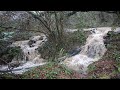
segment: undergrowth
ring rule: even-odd
[[[54,61],[58,60],[57,59],[57,58],[67,55],[69,51],[75,49],[76,47],[80,47],[81,46],[85,43],[87,36],[85,36],[85,32],[83,31],[76,31],[72,33],[67,33],[65,37],[61,38],[65,41],[61,42],[64,44],[60,46],[61,45],[57,44],[56,45],[52,43],[52,42],[48,40],[43,46],[38,48],[39,53],[41,53],[43,58],[48,59]]]

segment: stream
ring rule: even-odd
[[[86,41],[86,43],[83,47],[82,45],[82,50],[77,55],[70,57],[66,58],[63,62],[60,63],[65,65],[69,68],[72,69],[81,73],[86,73],[87,69],[88,69],[87,67],[92,63],[99,60],[104,54],[106,52],[106,48],[104,44],[104,40],[103,37],[109,32],[107,31],[111,31],[111,28],[109,27],[102,27],[98,28],[94,28],[84,29],[84,31],[91,31],[92,34],[89,35]]]
[[[111,31],[111,27],[101,27],[97,28],[92,28],[84,29],[84,31],[90,31],[91,33],[88,37],[86,41],[86,43],[85,45],[80,48],[82,48],[80,52],[76,55],[75,56],[67,57],[64,61],[60,62],[60,64],[64,64],[65,65],[69,68],[82,73],[86,73],[87,69],[88,66],[92,63],[99,60],[104,54],[106,51],[107,50],[104,44],[104,40],[103,37],[109,32],[107,31]],[[21,65],[17,67],[13,68],[11,72],[17,74],[21,74],[29,70],[30,70],[30,68],[46,64],[46,62],[44,62],[44,60],[38,52],[37,49],[39,46],[43,45],[43,43],[47,41],[47,39],[45,35],[42,35],[38,36],[34,36],[30,38],[30,40],[18,41],[14,42],[11,46],[13,47],[16,46],[20,46],[24,54],[24,60],[25,62]],[[1,66],[0,69],[0,71],[4,71],[3,72],[8,70],[8,66]],[[33,42],[30,46],[28,43],[31,39]]]
[[[45,35],[42,35],[38,36],[34,36],[29,39],[31,40],[17,41],[13,43],[12,43],[11,47],[20,46],[20,47],[22,50],[24,54],[23,58],[24,59],[20,61],[19,59],[19,64],[20,63],[22,64],[16,67],[14,67],[16,65],[13,65],[18,63],[16,60],[16,57],[15,60],[12,60],[11,65],[15,68],[11,69],[13,70],[9,70],[8,66],[9,67],[7,64],[6,66],[4,65],[0,67],[0,72],[8,72],[12,73],[11,72],[15,74],[22,74],[27,71],[31,69],[32,67],[41,66],[39,65],[43,65],[47,62],[44,62],[44,60],[38,52],[37,48],[40,46],[42,46],[44,43],[45,41],[46,43],[47,39]],[[31,41],[31,45],[30,43]]]

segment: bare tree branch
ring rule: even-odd
[[[35,18],[39,20],[45,28],[51,32],[50,28],[45,24],[46,23],[42,21],[39,16],[36,15],[29,11],[26,12],[28,13],[34,17]]]

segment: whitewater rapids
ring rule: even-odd
[[[107,31],[111,31],[111,27],[102,27],[98,28],[94,28],[84,29],[84,31],[91,31],[92,34],[89,35],[86,41],[86,43],[82,48],[82,49],[79,54],[76,55],[71,57],[66,58],[63,62],[60,63],[63,64],[67,66],[69,68],[73,70],[77,71],[81,73],[86,73],[87,69],[88,66],[92,63],[99,60],[104,54],[106,51],[107,50],[104,44],[104,40],[103,37],[109,32]]]
[[[15,74],[22,74],[27,71],[31,69],[33,67],[34,67],[46,64],[46,62],[44,62],[44,60],[38,52],[37,48],[43,45],[47,40],[46,36],[42,34],[43,35],[34,36],[30,38],[30,40],[18,41],[17,41],[11,44],[13,45],[9,46],[12,47],[19,46],[22,50],[24,55],[23,56],[23,60],[19,60],[19,64],[20,63],[22,64],[18,66],[13,68],[12,70],[9,70],[8,65],[5,66],[5,65],[0,66],[0,72],[11,72]],[[11,63],[15,64],[17,63],[16,58],[14,58]],[[32,42],[30,46],[29,43],[30,41]]]

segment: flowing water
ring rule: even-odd
[[[41,56],[38,52],[37,48],[42,45],[46,40],[47,42],[46,36],[45,35],[41,35],[39,36],[34,36],[30,38],[30,40],[21,41],[17,41],[12,44],[11,47],[17,46],[21,46],[20,47],[22,50],[24,55],[23,60],[20,61],[24,63],[23,64],[19,66],[14,68],[13,70],[12,68],[12,73],[18,74],[22,74],[24,72],[28,70],[32,67],[34,67],[45,64],[43,57],[42,59]],[[8,66],[1,66],[0,69],[2,71],[7,71],[8,70]],[[32,41],[31,45],[29,45],[29,42]],[[15,60],[11,61],[14,62],[15,62]]]
[[[103,36],[104,36],[109,32],[107,31],[111,31],[111,28],[109,27],[102,27],[100,28],[95,28],[83,29],[86,31],[91,31],[92,34],[88,36],[87,41],[86,39],[86,43],[82,48],[82,49],[79,54],[76,55],[71,57],[66,58],[62,63],[61,61],[61,63],[66,65],[68,68],[84,73],[86,72],[88,66],[92,63],[99,60],[104,54],[106,52],[106,48],[105,48]],[[24,58],[23,59],[24,63],[23,64],[19,66],[14,68],[12,71],[12,73],[18,74],[22,74],[24,72],[28,70],[32,67],[34,67],[45,64],[44,59],[42,59],[40,54],[38,53],[37,48],[43,44],[47,39],[46,39],[45,35],[42,35],[43,39],[39,39],[42,37],[40,36],[35,36],[33,37],[29,40],[22,41],[18,41],[12,44],[11,46],[20,46],[24,54]],[[1,66],[0,69],[0,71],[6,71],[8,68],[8,66]],[[35,41],[35,42],[30,45],[28,43],[30,40]]]
[[[87,67],[92,63],[99,60],[104,54],[106,52],[106,48],[105,48],[103,36],[104,36],[109,32],[107,31],[111,31],[111,28],[109,27],[102,27],[100,28],[95,28],[83,29],[86,31],[91,31],[92,34],[88,36],[87,41],[86,39],[86,43],[82,48],[82,49],[79,54],[76,55],[71,57],[66,58],[61,64],[63,64],[67,66],[68,68],[78,71],[82,73],[86,73]]]

